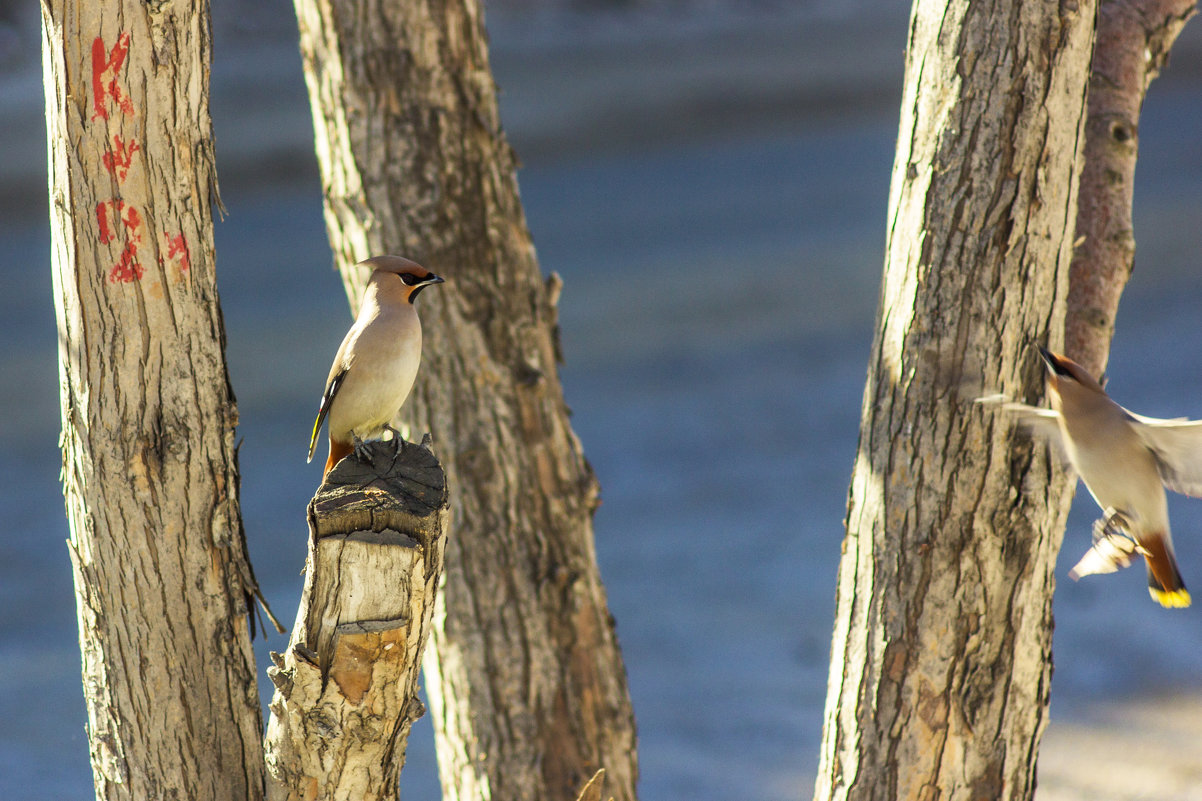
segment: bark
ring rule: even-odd
[[[425,711],[417,696],[422,655],[431,626],[435,598],[442,573],[448,505],[444,472],[424,441],[421,447],[410,443],[397,455],[390,442],[371,445],[371,463],[348,458],[332,470],[309,505],[310,538],[305,583],[296,623],[285,655],[271,654],[275,665],[268,673],[276,687],[266,742],[269,773],[268,797],[277,801],[346,801],[395,800],[410,727]]]
[[[982,388],[1037,402],[1043,386],[1035,345],[1061,346],[1095,12],[1091,2],[916,0],[911,20],[898,142],[890,195],[887,252],[878,327],[869,368],[841,562],[824,734],[816,799],[1029,799],[1034,791],[1036,749],[1044,727],[1050,682],[1053,570],[1070,497],[1067,474],[1049,464],[1046,450],[970,401]]]
[[[208,107],[210,44],[208,5],[102,0],[42,0],[50,175],[53,273],[59,340],[64,485],[78,610],[88,734],[98,799],[260,799],[264,786],[260,710],[244,600],[254,588],[241,528],[234,433],[237,415],[224,360],[224,329],[216,292],[211,202],[216,196],[212,130]]]
[[[368,256],[389,251],[413,258],[449,280],[439,293],[422,295],[425,351],[417,385],[402,415],[417,428],[433,432],[448,476],[455,528],[447,549],[447,589],[438,599],[433,642],[425,667],[445,798],[449,799],[572,799],[598,768],[605,768],[611,792],[620,801],[633,800],[637,769],[634,726],[623,665],[595,558],[591,517],[597,504],[597,482],[570,427],[557,371],[556,303],[559,281],[542,282],[518,194],[513,155],[501,131],[480,6],[477,0],[295,0],[331,241],[353,304],[367,278],[347,268]]]
[[[1196,8],[1196,0],[1104,0],[1098,9],[1097,36],[1090,82],[1085,157],[1075,229],[1079,244],[1071,268],[1065,338],[1066,353],[1097,377],[1104,373],[1119,300],[1133,268],[1135,247],[1132,205],[1138,145],[1139,116],[1148,87],[1167,61],[1171,46]]]

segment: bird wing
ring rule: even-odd
[[[1055,410],[1030,406],[1026,404],[1012,401],[1005,395],[992,395],[976,398],[974,402],[985,405],[998,407],[1002,411],[1014,417],[1017,423],[1032,433],[1045,439],[1057,447],[1061,447],[1061,437],[1059,425],[1060,415]]]
[[[1133,423],[1132,427],[1143,443],[1154,455],[1160,476],[1165,486],[1176,492],[1193,497],[1202,497],[1202,420],[1174,419],[1162,419],[1146,417],[1127,411]]]
[[[314,452],[319,432],[334,399],[342,385],[349,368],[344,368],[331,374],[324,391],[312,433],[308,451],[307,462],[311,462]]]

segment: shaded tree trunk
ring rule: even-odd
[[[1065,353],[1098,377],[1105,369],[1120,297],[1133,269],[1135,246],[1132,204],[1138,145],[1139,116],[1147,89],[1167,60],[1170,48],[1185,24],[1196,11],[1196,0],[1107,0],[1099,5],[1096,42],[1091,69],[1085,154],[1075,232],[1080,243],[1072,262],[1065,334]]]
[[[823,742],[816,799],[1029,799],[1034,791],[1036,750],[1044,727],[1051,674],[1052,573],[1070,498],[1069,480],[1029,438],[970,402],[983,387],[1034,402],[1043,394],[1036,344],[1061,347],[1096,7],[1091,2],[916,0],[911,19],[899,135],[890,196],[886,262],[877,332],[869,368],[840,572]]]
[[[413,395],[402,413],[419,430],[430,430],[449,477],[453,523],[447,548],[445,592],[440,593],[426,675],[446,799],[573,799],[598,768],[605,768],[611,794],[621,801],[635,798],[635,734],[624,669],[596,563],[591,518],[597,504],[597,483],[571,429],[557,374],[556,280],[542,281],[518,196],[514,157],[502,133],[478,0],[295,0],[323,183],[327,227],[353,305],[367,278],[348,269],[367,256],[389,251],[415,259],[449,280],[439,293],[422,297],[425,338],[423,365]]]
[[[55,296],[60,350],[63,474],[78,609],[89,739],[97,796],[102,799],[260,799],[264,789],[260,710],[244,598],[253,587],[241,529],[234,436],[237,415],[225,365],[223,324],[216,294],[211,204],[217,193],[208,100],[210,53],[208,5],[107,0],[42,0]]]

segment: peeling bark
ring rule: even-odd
[[[242,538],[234,434],[237,416],[224,358],[224,329],[216,292],[211,203],[217,195],[209,105],[210,42],[208,4],[142,3],[131,0],[42,0],[43,43],[49,149],[53,273],[59,340],[64,485],[76,592],[92,765],[98,799],[261,799],[264,785],[260,711],[244,600],[255,588]]]
[[[1061,346],[1084,127],[1088,69],[1093,44],[1094,8],[1091,2],[916,0],[911,20],[898,142],[890,195],[887,250],[878,327],[869,369],[841,563],[817,799],[1030,799],[1035,787],[1035,755],[1046,718],[1050,679],[1053,570],[1071,495],[1068,477],[1049,463],[1044,449],[970,402],[982,388],[1036,401],[1043,391],[1035,345]]]
[[[1186,22],[1196,11],[1196,0],[1105,0],[1098,8],[1097,37],[1090,80],[1084,168],[1082,173],[1076,230],[1079,245],[1071,265],[1064,351],[1096,377],[1104,374],[1120,298],[1134,265],[1135,244],[1132,205],[1138,146],[1139,117],[1147,90],[1168,59],[1169,51]]]
[[[597,505],[597,483],[571,427],[557,374],[556,279],[542,281],[518,194],[515,157],[502,134],[479,0],[295,0],[332,247],[353,305],[367,277],[349,269],[366,256],[389,252],[411,257],[449,280],[434,296],[423,297],[424,352],[422,370],[402,416],[443,443],[455,527],[448,545],[446,591],[439,595],[432,648],[425,665],[445,799],[539,800],[572,798],[599,767],[604,769],[618,801],[635,799],[635,732],[625,673],[595,558],[591,517]]]
[[[417,696],[422,656],[431,627],[435,599],[442,574],[448,512],[445,476],[426,441],[420,446],[410,443],[397,455],[391,443],[372,443],[370,463],[347,457],[332,470],[309,505],[310,540],[302,600],[286,653],[273,653],[269,675],[276,687],[265,745],[269,772],[268,798],[277,801],[382,801],[396,798],[410,727],[425,712]]]

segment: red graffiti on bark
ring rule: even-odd
[[[181,273],[187,272],[190,268],[190,253],[188,245],[184,236],[181,232],[173,237],[164,234],[164,238],[166,243],[166,258],[175,261]],[[159,258],[160,263],[164,263],[164,257]]]
[[[119,199],[111,199],[100,203],[96,206],[96,212],[101,244],[109,244],[120,238],[125,244],[120,257],[109,273],[109,281],[127,283],[140,279],[144,273],[144,269],[137,259],[137,250],[142,240],[141,228],[142,220],[137,208]],[[116,226],[119,220],[121,227]]]
[[[102,155],[102,162],[105,168],[120,182],[124,181],[131,165],[134,153],[141,149],[136,139],[131,139],[127,144],[120,136],[114,135],[112,140],[113,146],[110,150]]]
[[[95,38],[92,48],[92,81],[94,112],[91,119],[108,119],[109,113],[106,101],[109,97],[126,116],[134,116],[133,103],[117,83],[118,74],[124,63],[129,50],[130,36],[129,32],[122,32],[113,48],[106,52],[103,40],[100,36]]]
[[[126,245],[118,261],[110,271],[108,278],[111,283],[130,283],[143,278],[144,268],[137,259],[137,243],[132,241]]]
[[[97,203],[96,214],[100,243],[106,245],[115,243],[122,246],[120,256],[108,273],[108,280],[113,283],[129,283],[143,278],[144,269],[138,258],[138,250],[141,245],[143,221],[136,207],[116,197]],[[129,52],[131,37],[129,32],[121,32],[111,49],[106,48],[103,38],[98,36],[93,40],[91,54],[93,105],[92,121],[108,119],[113,106],[126,116],[133,117],[135,113],[133,101],[118,82]],[[142,149],[135,139],[124,140],[114,133],[107,152],[101,155],[103,167],[120,183],[124,181],[132,164],[133,155]]]
[[[141,237],[139,230],[141,226],[141,217],[136,207],[125,204],[121,199],[111,199],[100,203],[96,206],[96,213],[100,234],[100,240],[102,244],[109,244],[117,238],[118,232],[115,227],[117,219],[121,222],[125,230],[125,239],[135,245],[140,243]]]

